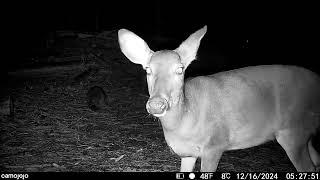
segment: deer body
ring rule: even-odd
[[[146,105],[148,112],[160,119],[166,141],[170,148],[181,157],[181,171],[192,171],[197,158],[201,158],[201,171],[215,171],[222,153],[227,150],[247,148],[261,144],[269,140],[276,139],[283,148],[298,171],[315,171],[320,164],[320,156],[309,140],[319,131],[320,123],[320,78],[311,71],[295,66],[272,65],[254,66],[223,72],[208,76],[200,76],[184,81],[184,72],[187,67],[194,59],[201,40],[206,31],[206,26],[193,34],[176,49],[172,51],[166,50],[154,52],[150,50],[144,41],[128,30],[119,30],[119,41],[122,52],[133,62],[141,65],[147,70],[147,79],[150,97]]]
[[[216,131],[215,136],[222,136],[228,145],[228,150],[235,149],[240,149],[254,146],[276,137],[276,131],[290,127],[285,122],[291,119],[296,119],[297,123],[302,122],[298,126],[304,125],[299,116],[314,115],[312,111],[306,112],[300,112],[298,111],[315,97],[310,95],[315,94],[316,90],[320,91],[319,86],[313,86],[312,82],[301,81],[299,85],[294,79],[287,79],[285,78],[280,81],[279,77],[284,76],[291,77],[291,74],[300,71],[304,72],[305,77],[300,77],[309,79],[313,74],[300,68],[292,66],[257,66],[221,73],[206,77],[198,77],[185,82],[185,98],[189,105],[183,104],[185,110],[181,112],[181,119],[172,119],[160,116],[161,122],[171,121],[177,121],[179,125],[175,129],[179,132],[182,137],[196,137],[200,138],[208,137],[207,134],[211,134]],[[312,126],[320,123],[319,119],[313,118]],[[299,91],[288,87],[299,87],[306,88]],[[164,129],[170,129],[170,124],[167,128],[164,124]],[[306,90],[311,92],[309,94],[305,93]],[[170,134],[168,137],[168,142],[170,142]],[[256,75],[261,72],[261,77]],[[250,76],[250,70],[252,74],[256,76]],[[207,128],[208,132],[202,132]],[[205,136],[201,137],[201,131]],[[298,101],[294,104],[293,105],[293,101]],[[196,142],[200,142],[197,138]],[[169,135],[171,130],[168,130]],[[280,101],[284,99],[287,101]],[[250,134],[245,132],[251,132]]]

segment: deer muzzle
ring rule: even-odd
[[[147,112],[157,117],[159,117],[164,116],[168,108],[168,103],[166,99],[159,97],[153,97],[149,99],[146,105]]]

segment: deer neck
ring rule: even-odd
[[[189,103],[188,99],[187,99],[183,90],[182,89],[178,96],[178,101],[172,105],[165,115],[166,116],[160,117],[160,118],[162,126],[165,131],[173,131],[179,129],[183,123],[185,117],[188,113],[189,105],[190,107]]]

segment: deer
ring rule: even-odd
[[[200,172],[212,172],[216,171],[220,159],[224,151],[249,148],[260,145],[268,141],[276,140],[284,150],[297,171],[319,171],[320,155],[314,144],[319,143],[320,119],[320,77],[315,73],[301,66],[276,64],[270,65],[258,65],[239,68],[204,76],[200,76],[184,79],[186,69],[196,58],[201,39],[203,38],[207,31],[207,25],[193,33],[174,50],[165,50],[153,51],[143,39],[127,29],[118,29],[118,40],[120,49],[127,59],[133,63],[141,65],[146,72],[148,91],[150,96],[146,104],[146,111],[160,120],[166,143],[181,159],[180,172],[193,172],[197,158],[201,160]]]

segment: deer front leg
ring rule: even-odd
[[[181,166],[180,171],[183,172],[189,172],[193,171],[194,166],[197,158],[195,157],[182,157],[181,160]]]
[[[201,172],[215,172],[217,168],[218,164],[224,150],[225,149],[219,148],[212,148],[210,149],[204,149],[203,152],[201,159]]]

